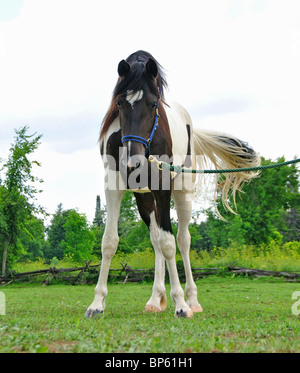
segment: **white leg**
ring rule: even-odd
[[[159,244],[159,229],[157,225],[154,211],[150,215],[150,224],[149,228],[151,241],[155,251],[155,274],[153,287],[152,291],[152,295],[145,307],[144,311],[149,312],[158,312],[162,311],[166,308],[167,302],[165,284],[165,260],[162,254]]]
[[[116,252],[119,240],[118,233],[118,221],[121,201],[125,190],[112,190],[106,189],[107,215],[107,220],[104,234],[102,240],[102,259],[100,273],[97,285],[95,289],[95,294],[94,301],[87,310],[86,317],[90,318],[99,313],[103,313],[105,306],[105,298],[107,294],[107,279],[112,258]]]
[[[175,205],[178,216],[178,224],[177,241],[182,257],[184,265],[185,270],[186,282],[185,290],[187,298],[187,303],[193,312],[200,312],[203,310],[197,299],[197,288],[192,275],[189,252],[191,239],[188,227],[190,221],[192,209],[192,202],[190,196],[186,193],[179,190],[175,190],[173,194]]]
[[[171,296],[175,304],[175,317],[192,317],[193,313],[192,311],[184,299],[184,292],[180,284],[177,270],[176,261],[175,257],[176,251],[175,239],[172,233],[165,231],[160,228],[159,241],[160,246],[163,254],[166,260],[170,279],[171,287]]]
[[[158,218],[159,234],[158,238],[159,246],[163,255],[166,260],[170,279],[171,289],[171,296],[175,304],[175,317],[192,317],[193,312],[184,300],[184,293],[182,287],[181,287],[177,270],[175,255],[176,255],[176,248],[174,235],[172,233],[170,214],[170,201],[171,191],[166,191],[159,190],[161,191],[153,191],[156,203],[157,212]]]

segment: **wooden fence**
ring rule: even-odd
[[[0,276],[0,285],[7,285],[13,282],[23,281],[28,282],[41,282],[45,286],[54,281],[68,283],[73,285],[78,284],[92,284],[97,282],[99,271],[100,263],[96,265],[90,265],[90,262],[86,262],[85,266],[70,268],[60,268],[52,267],[45,269],[21,273],[11,272],[5,276]],[[234,262],[223,268],[193,268],[192,270],[194,279],[200,279],[212,275],[224,275],[228,274],[261,277],[271,276],[276,277],[282,277],[289,281],[296,281],[300,279],[300,273],[292,272],[274,271],[270,271],[241,267],[235,267]],[[132,269],[127,263],[123,265],[121,262],[122,269],[110,269],[109,276],[109,281],[125,284],[127,282],[140,282],[153,281],[154,277],[154,269]],[[184,270],[180,265],[178,269],[180,279],[184,281]],[[168,274],[166,270],[166,278]]]

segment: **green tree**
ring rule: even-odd
[[[294,163],[293,165],[274,168],[262,171],[259,177],[243,187],[243,192],[237,200],[237,216],[224,210],[220,196],[217,200],[218,209],[223,217],[227,218],[227,222],[222,221],[212,209],[207,209],[207,220],[205,223],[211,242],[212,246],[226,247],[234,242],[240,245],[245,243],[250,244],[257,244],[266,243],[273,239],[278,239],[283,236],[283,240],[299,237],[299,171]],[[267,165],[275,163],[270,160],[262,159],[262,164]],[[234,204],[231,198],[229,205],[234,209]],[[284,162],[284,158],[280,158],[276,163]]]
[[[62,259],[64,255],[63,249],[59,244],[64,240],[65,236],[65,231],[64,226],[66,219],[67,212],[63,210],[63,206],[60,202],[51,220],[50,225],[47,229],[48,245],[44,249],[44,254],[45,258],[50,259],[54,257],[59,258],[57,259]]]
[[[124,229],[121,236],[120,234],[119,248],[120,252],[129,253],[135,252],[142,251],[147,248],[152,246],[150,238],[149,231],[146,225],[141,219],[137,221],[126,224],[126,230]]]
[[[300,208],[294,207],[284,213],[283,218],[284,227],[282,231],[281,231],[284,237],[284,241],[287,242],[296,241],[300,241]],[[299,205],[299,202],[296,203]]]
[[[32,175],[32,165],[41,166],[38,162],[29,159],[29,155],[37,149],[40,143],[41,135],[36,136],[36,133],[32,135],[27,135],[28,127],[26,126],[20,129],[15,131],[16,135],[14,144],[11,145],[9,156],[7,161],[0,170],[4,172],[4,180],[1,186],[0,195],[0,248],[2,263],[2,276],[6,273],[7,260],[15,260],[22,252],[24,253],[23,247],[20,241],[20,237],[24,229],[24,222],[35,213],[44,212],[42,208],[36,204],[36,199],[35,195],[40,192],[33,184],[43,181]]]
[[[122,201],[120,211],[118,230],[119,236],[119,243],[118,250],[122,252],[133,252],[134,250],[132,243],[128,238],[130,234],[136,227],[137,223],[140,219],[135,199],[133,193],[130,191],[125,191]]]
[[[95,255],[100,258],[102,253],[101,252],[101,246],[102,238],[104,233],[104,229],[105,229],[104,225],[101,226],[93,225],[91,228],[94,234],[95,239],[93,249],[92,254]]]
[[[104,232],[106,216],[106,214],[105,205],[102,209],[100,195],[96,195],[96,200],[95,217],[94,217],[92,229],[94,233],[95,239],[93,250],[93,254],[94,254],[99,257],[101,257],[101,243]]]
[[[55,257],[58,259],[62,259],[66,256],[71,257],[74,261],[79,262],[90,259],[95,243],[95,226],[90,226],[88,222],[85,214],[80,214],[76,209],[64,210],[62,205],[60,202],[47,230],[48,232],[48,243],[44,250],[45,257],[49,260]]]
[[[96,199],[96,203],[95,216],[93,221],[93,225],[95,225],[99,227],[105,224],[105,209],[102,209],[101,204],[101,199],[99,195],[97,195]]]
[[[63,226],[65,231],[65,236],[60,245],[63,250],[65,256],[71,257],[74,261],[79,262],[90,259],[95,240],[95,235],[88,223],[85,214],[81,214],[74,210],[69,210],[67,215],[66,220]]]
[[[140,220],[140,216],[138,210],[135,198],[133,193],[132,192],[127,190],[124,194],[121,205],[120,212],[119,221],[119,225],[122,225],[123,223],[130,222],[135,222],[139,220]]]
[[[22,245],[26,252],[23,259],[35,260],[38,258],[43,258],[44,254],[43,250],[45,245],[45,229],[44,222],[33,215],[31,217],[25,220],[24,225],[23,233],[20,238]]]

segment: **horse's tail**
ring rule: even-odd
[[[197,161],[198,167],[206,167],[209,161],[214,165],[215,169],[230,169],[256,167],[261,164],[261,158],[248,144],[232,136],[222,133],[194,128],[194,150],[197,157]],[[221,190],[222,200],[224,207],[234,213],[228,203],[228,196],[230,189],[232,192],[234,204],[236,203],[235,195],[237,191],[240,191],[244,182],[249,181],[259,175],[259,172],[247,171],[241,171],[243,172],[226,173],[222,174],[222,178],[216,176],[215,200],[217,190]]]

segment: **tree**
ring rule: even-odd
[[[87,221],[86,215],[78,213],[77,211],[72,209],[68,213],[65,222],[63,226],[65,231],[65,237],[60,244],[63,250],[65,256],[71,257],[74,261],[79,262],[90,259],[95,240],[95,237],[93,232]]]
[[[119,222],[120,226],[122,223],[131,222],[135,222],[140,219],[140,217],[134,195],[132,192],[127,190],[124,194],[122,201],[120,211]]]
[[[97,195],[96,199],[96,203],[95,216],[93,221],[93,225],[95,225],[99,227],[105,224],[105,209],[102,209],[101,206],[101,199],[99,195]]]
[[[102,239],[104,232],[104,225],[101,226],[93,225],[92,228],[91,228],[94,233],[95,240],[94,243],[92,254],[95,255],[100,258],[101,256],[101,245]]]
[[[42,191],[35,189],[34,184],[43,181],[32,175],[32,165],[41,166],[37,161],[32,161],[27,157],[36,150],[40,143],[41,135],[27,135],[28,127],[26,126],[18,130],[15,130],[16,135],[14,144],[11,145],[9,156],[7,161],[0,170],[4,172],[5,177],[0,189],[0,250],[2,253],[2,275],[5,275],[8,258],[12,259],[20,254],[23,249],[20,238],[24,229],[24,223],[28,217],[32,216],[33,213],[44,212],[42,208],[36,204],[36,200],[35,195]]]
[[[93,254],[94,254],[100,257],[101,255],[101,243],[104,232],[105,224],[106,213],[105,208],[102,209],[100,196],[98,194],[96,197],[96,202],[95,217],[94,217],[92,229],[95,237],[95,240],[93,250]]]
[[[20,240],[22,245],[26,252],[23,259],[35,260],[38,258],[44,258],[44,252],[43,252],[45,244],[45,229],[44,222],[40,219],[33,215],[24,221],[24,228],[21,235]]]
[[[44,253],[46,258],[50,260],[54,257],[58,259],[62,259],[66,256],[71,257],[74,261],[81,262],[90,258],[95,242],[95,237],[94,228],[89,225],[85,214],[80,214],[76,209],[64,210],[62,204],[59,204],[48,229],[48,244]]]
[[[136,239],[138,236],[138,242],[141,244],[144,238],[146,230],[142,233],[141,229],[144,228],[143,224],[141,221],[136,202],[134,195],[131,191],[125,191],[122,201],[120,211],[118,230],[120,240],[118,248],[120,252],[132,252],[137,249],[137,244]],[[139,250],[141,247],[139,244]]]
[[[134,195],[131,191],[125,191],[121,204],[119,222],[118,226],[119,240],[118,250],[122,252],[130,252],[142,250],[152,245],[151,244],[148,228],[141,219],[138,210]],[[93,253],[101,257],[101,242],[104,231],[105,215],[105,210],[101,208],[101,204],[100,197],[97,195],[96,204],[95,219],[94,219],[92,228],[95,236],[95,241]]]
[[[237,200],[237,216],[224,210],[220,196],[217,200],[217,206],[222,216],[226,218],[227,222],[222,221],[212,209],[206,210],[207,220],[204,224],[211,241],[211,246],[228,247],[233,241],[239,245],[246,244],[255,244],[267,243],[271,240],[281,238],[285,241],[299,238],[300,197],[299,192],[299,171],[294,163],[293,165],[269,169],[261,172],[259,177],[243,187],[243,192]],[[272,164],[271,160],[267,160],[263,158],[261,163],[264,165]],[[231,197],[229,204],[234,210],[234,203]],[[279,158],[277,162],[284,162],[284,158]]]
[[[284,237],[284,241],[288,242],[291,241],[300,241],[300,209],[296,207],[294,207],[285,212],[283,216],[284,227],[282,233]]]
[[[67,213],[63,211],[63,205],[60,203],[58,206],[56,211],[51,220],[50,225],[47,230],[48,240],[48,244],[44,250],[44,255],[47,259],[51,259],[54,257],[61,259],[63,258],[64,254],[63,250],[60,244],[65,237],[65,232],[64,225],[66,221],[66,217]]]

